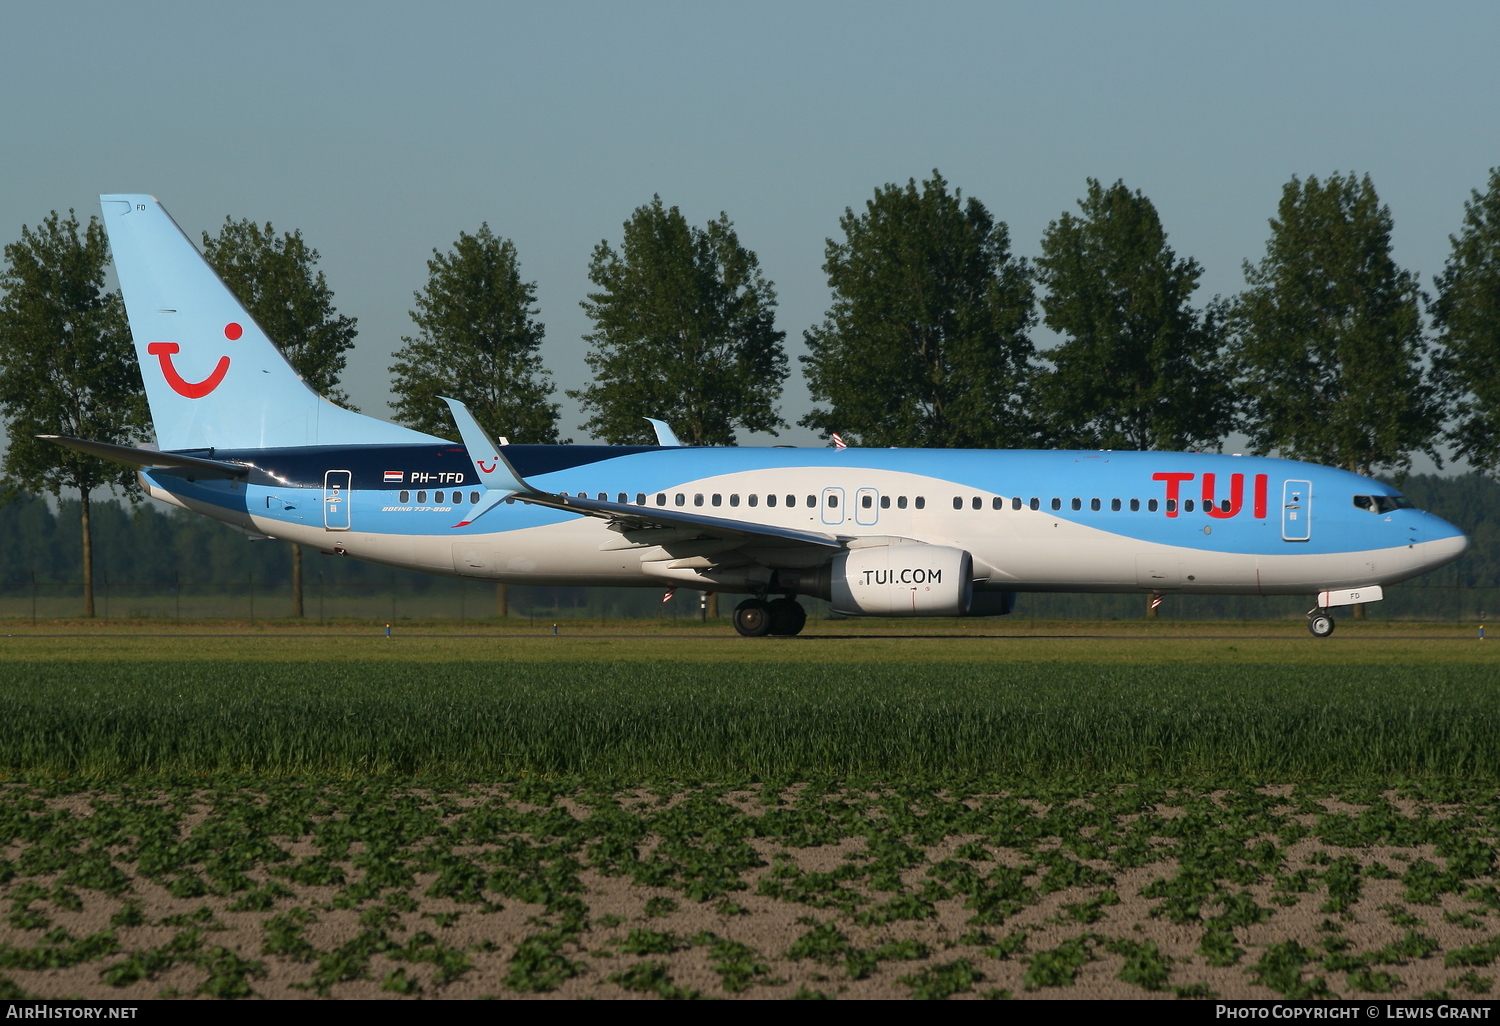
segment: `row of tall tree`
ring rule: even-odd
[[[1431,296],[1392,256],[1392,218],[1367,175],[1294,178],[1285,185],[1263,258],[1244,264],[1245,290],[1196,305],[1202,266],[1172,250],[1154,204],[1140,191],[1091,179],[1077,209],[1050,222],[1034,262],[1013,254],[1007,226],[940,176],[879,188],[861,212],[845,209],[841,239],[827,239],[824,268],[834,300],[823,323],[805,331],[804,372],[817,406],[798,423],[857,444],[885,446],[1213,449],[1235,430],[1248,434],[1252,451],[1341,466],[1362,473],[1404,471],[1418,452],[1439,458],[1440,446],[1485,472],[1500,466],[1500,189],[1500,168],[1474,193]],[[662,416],[692,445],[734,444],[740,430],[773,432],[786,426],[776,406],[788,371],[784,333],[775,327],[776,293],[725,215],[699,229],[657,197],[626,220],[620,249],[601,241],[590,264],[591,385],[570,393],[590,416],[582,428],[615,445],[651,441],[645,416]],[[446,428],[435,394],[455,394],[472,401],[491,430],[527,441],[554,441],[560,416],[539,357],[543,332],[535,318],[534,287],[522,282],[514,246],[483,228],[429,262],[431,277],[412,316],[423,333],[406,342],[392,371],[398,420],[430,431]],[[1043,350],[1033,340],[1039,322],[1060,340]]]
[[[1251,449],[1364,471],[1404,470],[1416,452],[1437,456],[1441,444],[1480,470],[1500,471],[1500,384],[1492,370],[1500,353],[1500,170],[1471,197],[1432,296],[1391,257],[1391,215],[1366,175],[1294,178],[1285,185],[1263,258],[1244,266],[1246,289],[1235,297],[1194,304],[1203,268],[1173,251],[1153,203],[1139,191],[1091,180],[1078,208],[1049,223],[1034,262],[1013,254],[1007,225],[941,177],[880,187],[860,212],[844,210],[840,239],[827,239],[824,268],[833,298],[824,322],[805,331],[804,373],[817,406],[798,423],[855,444],[946,447],[1217,448],[1234,429],[1248,433]],[[611,444],[650,443],[647,416],[664,417],[689,445],[733,445],[740,432],[785,429],[777,404],[790,368],[774,289],[724,213],[701,229],[656,197],[626,220],[619,249],[603,240],[590,259],[590,385],[569,393],[589,416],[581,428]],[[120,296],[104,288],[107,245],[101,225],[53,213],[6,248],[0,284],[0,407],[12,439],[2,467],[8,491],[80,496],[86,581],[91,578],[88,495],[100,487],[132,484],[116,467],[35,440],[42,433],[129,443],[150,435]],[[491,433],[524,442],[557,443],[560,408],[542,358],[535,283],[524,280],[516,247],[484,225],[434,257],[391,372],[395,420],[432,433],[451,432],[437,395],[461,397]],[[356,320],[338,313],[315,251],[295,232],[232,217],[202,242],[205,256],[312,388],[348,406],[338,384],[357,333]],[[1040,322],[1060,340],[1039,350],[1033,336]],[[292,546],[294,594],[300,594],[300,550]]]

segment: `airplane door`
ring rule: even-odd
[[[859,488],[856,494],[855,503],[855,519],[858,524],[867,526],[876,525],[879,515],[879,492],[872,488]]]
[[[823,488],[821,505],[822,519],[823,524],[833,525],[842,524],[845,518],[844,501],[844,489],[835,487]]]
[[[324,497],[324,514],[325,528],[330,531],[346,531],[350,529],[351,482],[352,474],[345,470],[333,470],[325,473]]]
[[[1311,482],[1304,480],[1285,480],[1283,491],[1282,536],[1285,541],[1306,541],[1310,539],[1311,527]]]

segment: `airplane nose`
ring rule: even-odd
[[[1453,533],[1417,544],[1420,561],[1424,572],[1440,567],[1455,560],[1470,547],[1469,537],[1445,522],[1439,521]]]

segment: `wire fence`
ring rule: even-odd
[[[402,620],[467,621],[701,618],[708,607],[701,592],[682,590],[665,602],[660,589],[530,587],[392,573],[386,580],[331,581],[316,573],[303,582],[303,619],[316,621],[355,620],[390,622]],[[266,581],[249,574],[241,580],[148,582],[95,580],[96,617],[106,620],[279,620],[293,617],[293,589],[285,579]],[[1367,619],[1439,622],[1483,621],[1500,608],[1500,587],[1426,581],[1385,588],[1385,600],[1365,606]],[[1232,620],[1259,621],[1301,618],[1312,604],[1311,596],[1230,596],[1169,594],[1156,612],[1161,620]],[[1013,616],[1020,620],[1120,620],[1145,618],[1150,598],[1144,595],[1021,593]],[[39,581],[34,577],[24,581],[0,582],[0,619],[38,622],[81,618],[84,607],[82,581]],[[827,602],[802,598],[814,618],[831,615]],[[724,594],[718,597],[719,614],[726,615],[743,596]]]

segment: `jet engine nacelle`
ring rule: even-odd
[[[890,616],[963,616],[969,609],[973,591],[972,557],[962,549],[918,543],[898,544],[854,548],[835,557],[831,569],[831,602],[835,611],[849,615]]]

